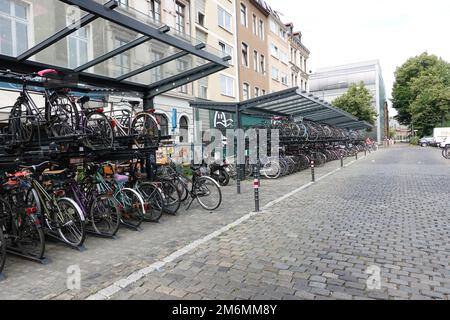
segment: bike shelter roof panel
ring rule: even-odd
[[[238,103],[219,104],[214,102],[194,102],[190,105],[197,108],[209,109],[221,111],[236,112],[238,111],[244,114],[259,114],[291,116],[296,118],[301,117],[305,119],[349,129],[368,129],[373,127],[366,122],[361,121],[352,115],[335,107],[319,98],[297,88],[292,88],[284,90]]]
[[[227,68],[229,57],[223,52],[211,47],[192,37],[162,24],[158,18],[153,17],[113,0],[30,0],[26,2],[3,0],[0,6],[0,22],[3,33],[0,48],[0,69],[10,69],[17,72],[31,73],[44,68],[58,69],[64,75],[70,74],[72,79],[93,86],[107,87],[144,93],[148,96],[159,94],[172,89],[167,86],[160,88],[154,85],[168,79],[173,85],[181,86],[195,80],[186,76],[188,70],[193,69],[205,76]]]

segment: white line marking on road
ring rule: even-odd
[[[269,208],[301,191],[343,169],[342,168],[338,168],[316,179],[316,182],[310,182],[277,199],[270,202],[262,208],[262,212],[253,212],[249,213],[229,224],[211,233],[200,239],[196,240],[182,248],[174,252],[165,258],[131,274],[126,278],[118,280],[113,284],[86,298],[86,300],[106,300],[111,298],[115,294],[119,292],[123,289],[135,283],[149,274],[164,267],[165,265],[194,250],[203,244],[215,238],[255,216],[262,213]],[[354,159],[343,167],[347,167],[358,161]],[[367,157],[361,157],[360,160],[361,160]]]

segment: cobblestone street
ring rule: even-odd
[[[402,147],[383,149],[357,161],[344,169],[334,172],[339,166],[338,162],[328,163],[325,167],[317,169],[318,182],[285,198],[253,216],[181,255],[112,295],[112,299],[356,299],[368,298],[381,299],[424,299],[429,298],[448,299],[450,292],[450,226],[446,209],[450,204],[447,194],[450,184],[449,162],[444,160],[437,149]],[[0,299],[83,299],[156,262],[244,216],[254,209],[251,182],[245,182],[243,195],[236,195],[235,185],[224,188],[224,202],[220,210],[211,214],[196,207],[175,217],[165,215],[160,223],[144,225],[141,233],[121,229],[117,240],[89,238],[84,252],[75,251],[58,244],[48,244],[49,265],[42,265],[9,256],[5,271],[6,279],[0,282]],[[275,181],[262,181],[262,207],[311,181],[310,171],[306,171]],[[72,265],[79,265],[82,275],[81,290],[69,291],[66,286],[67,268]],[[366,286],[370,275],[367,269],[380,268],[381,289],[371,289]],[[355,159],[346,159],[347,164]],[[322,179],[327,173],[334,173]]]
[[[115,299],[305,299],[425,299],[429,298],[448,299],[450,293],[449,238],[449,220],[447,210],[450,202],[446,194],[450,186],[448,165],[436,149],[397,147],[381,151],[297,194],[215,239],[199,247],[196,251],[178,259],[164,270],[152,273],[143,280],[115,295]],[[381,268],[381,290],[368,290],[366,282],[369,276],[366,271],[371,265]]]

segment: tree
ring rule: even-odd
[[[444,126],[449,120],[450,98],[450,64],[434,55],[428,55],[428,53],[424,53],[420,55],[409,59],[400,67],[395,72],[396,80],[394,84],[392,96],[393,107],[399,112],[396,118],[400,124],[413,126],[420,136],[431,134],[433,128],[437,126]]]
[[[363,82],[358,83],[360,84],[351,84],[347,92],[343,95],[334,100],[332,104],[337,107],[353,115],[361,120],[366,121],[374,126],[377,115],[372,105],[373,96],[370,92],[365,86]]]

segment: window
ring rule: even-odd
[[[155,22],[161,22],[161,5],[160,0],[150,0],[151,17],[152,17]]]
[[[234,79],[225,75],[221,74],[220,77],[221,94],[226,96],[233,97],[234,97]]]
[[[68,45],[68,66],[73,69],[84,64],[88,62],[88,30],[86,26],[77,30],[73,33],[67,37]],[[116,57],[119,59],[119,63],[115,62],[119,67],[119,72],[123,72],[118,75],[121,75],[129,71],[128,59],[127,56],[122,57],[123,54]],[[125,40],[124,42],[116,39],[115,45],[118,47],[126,44]]]
[[[233,47],[232,47],[225,43],[221,42],[219,42],[219,46],[220,46],[222,52],[232,57],[232,60],[229,61],[230,64],[233,65]]]
[[[189,67],[189,63],[185,60],[177,60],[177,69],[179,73],[186,71]],[[179,93],[187,94],[188,92],[188,85],[186,84],[179,87],[178,90]]]
[[[264,24],[263,20],[260,19],[259,22],[259,36],[261,40],[264,40]]]
[[[276,23],[274,22],[276,21],[270,20],[270,29],[274,34],[278,34],[278,28]]]
[[[182,4],[178,2],[176,2],[176,30],[181,33],[185,34],[186,29],[185,24],[186,19],[185,18],[185,6]]]
[[[279,53],[279,58],[283,63],[288,64],[289,60],[288,55],[286,52],[280,50]]]
[[[187,142],[188,142],[188,134],[189,130],[188,119],[186,116],[182,116],[180,119],[179,123],[180,129],[180,140],[179,138],[180,143]]]
[[[266,90],[262,89],[261,92],[261,93],[263,97],[266,93]]]
[[[199,98],[206,99],[207,99],[207,95],[208,89],[206,85],[202,84],[199,83],[199,88],[198,86],[199,94],[198,92]]]
[[[161,135],[164,136],[168,136],[169,134],[169,130],[168,119],[166,115],[161,114],[157,114],[155,115],[158,123],[159,123],[161,131]]]
[[[258,33],[257,18],[255,14],[253,14],[252,27],[253,25],[253,33],[256,35],[258,35]]]
[[[286,31],[282,28],[280,26],[278,34],[281,39],[285,40],[286,38]]]
[[[284,85],[288,85],[288,75],[282,72],[281,73],[281,81]]]
[[[151,74],[152,82],[156,82],[162,80],[162,66],[159,66],[152,69],[151,70]],[[153,51],[152,54],[152,63],[155,62],[156,62],[162,59],[164,55],[160,52]]]
[[[273,67],[272,68],[272,79],[278,81],[279,81],[279,70],[277,68]]]
[[[242,3],[241,2],[240,9],[240,14],[241,24],[246,27],[247,27],[247,10],[246,6]]]
[[[259,71],[258,54],[258,53],[255,49],[253,57],[254,70],[257,72]]]
[[[242,43],[242,64],[247,67],[249,66],[248,55],[248,45],[244,43]]]
[[[125,8],[129,6],[128,0],[119,0],[119,4],[121,7],[125,7]]]
[[[0,0],[0,53],[9,56],[17,56],[24,52],[28,49],[28,35],[29,23],[28,19],[29,13],[29,7],[25,2],[10,0]]]
[[[270,49],[271,55],[277,58],[279,57],[278,47],[277,47],[272,43],[271,42]]]
[[[265,57],[266,56],[262,55],[260,57],[260,70],[262,74],[265,74],[266,73],[265,64]]]
[[[130,64],[130,60],[129,51],[118,55],[114,57],[115,64],[115,68],[116,76],[120,76],[123,75],[131,70]],[[116,37],[115,42],[115,48],[118,48],[123,46],[129,42],[127,41]]]
[[[260,92],[260,89],[257,87],[255,87],[254,98],[255,96],[255,98],[259,96]]]
[[[204,26],[205,24],[205,16],[202,12],[198,12],[197,19],[199,21],[197,21],[199,25]]]
[[[304,90],[304,82],[302,78],[301,83],[301,90]]]
[[[304,64],[304,70],[306,73],[307,67],[307,59],[306,58],[303,60]]]
[[[232,26],[231,28],[232,20],[232,16],[222,8],[220,7],[218,7],[218,25],[226,30],[230,32],[232,32]]]
[[[248,83],[244,83],[243,86],[243,100],[247,100],[250,99],[250,87]]]

